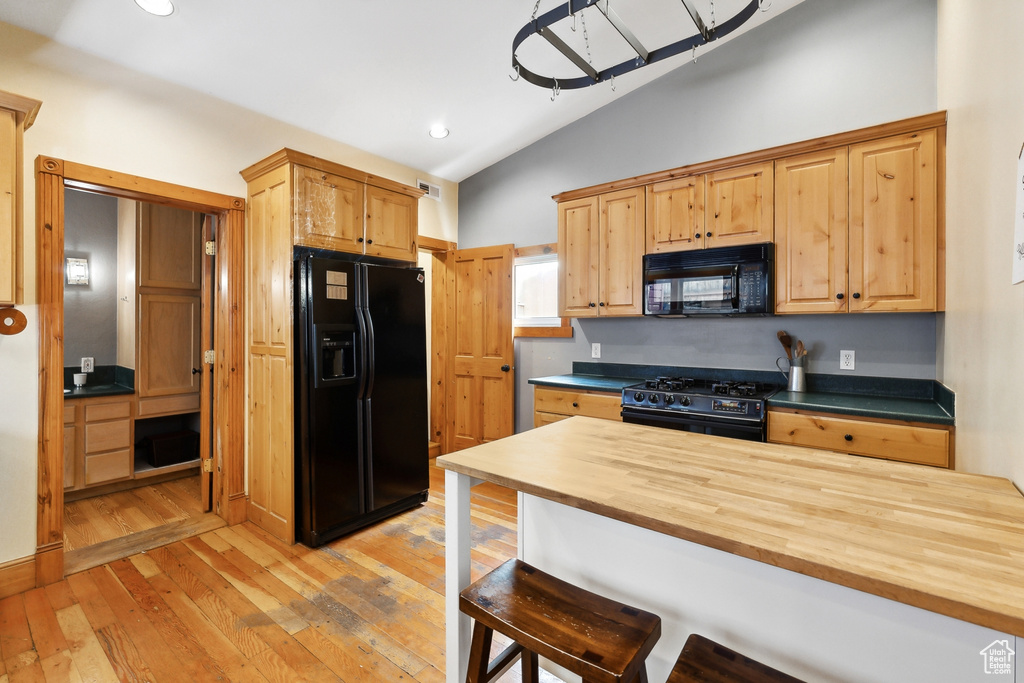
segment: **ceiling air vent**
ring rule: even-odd
[[[437,201],[441,201],[441,191],[440,187],[422,180],[417,180],[418,187],[426,193],[425,196]]]

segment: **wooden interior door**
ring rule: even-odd
[[[845,147],[776,161],[775,182],[776,304],[776,313],[832,313],[845,311],[847,307],[847,190],[848,184],[847,149]]]
[[[197,368],[201,368],[200,395],[200,456],[202,465],[200,469],[200,491],[202,512],[210,512],[212,508],[213,488],[212,483],[214,466],[213,428],[213,375],[214,365],[203,358]],[[202,261],[202,281],[200,339],[200,353],[214,349],[214,289],[216,280],[213,276],[215,254],[207,254]],[[216,240],[216,219],[210,215],[204,215],[202,219],[202,238],[204,242],[214,244]]]
[[[514,246],[509,245],[454,251],[449,270],[448,302],[449,356],[448,400],[446,406],[447,450],[454,451],[511,435],[514,430],[514,359],[512,329],[512,273]]]

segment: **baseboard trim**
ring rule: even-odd
[[[0,599],[21,593],[36,587],[36,566],[35,555],[5,562],[0,564]]]

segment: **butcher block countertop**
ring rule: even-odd
[[[730,439],[584,417],[576,417],[438,458],[438,466],[603,516],[1011,634],[1024,638],[1024,498],[1009,480],[803,448]]]

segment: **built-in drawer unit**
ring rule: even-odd
[[[64,452],[65,456],[64,480],[65,490],[75,490],[108,482],[129,479],[132,475],[133,451],[133,395],[65,400]]]
[[[797,411],[769,410],[768,415],[768,441],[835,451],[946,468],[953,467],[953,428],[948,426]]]
[[[537,427],[577,415],[621,421],[621,393],[614,393],[536,386],[534,390],[534,426]]]

